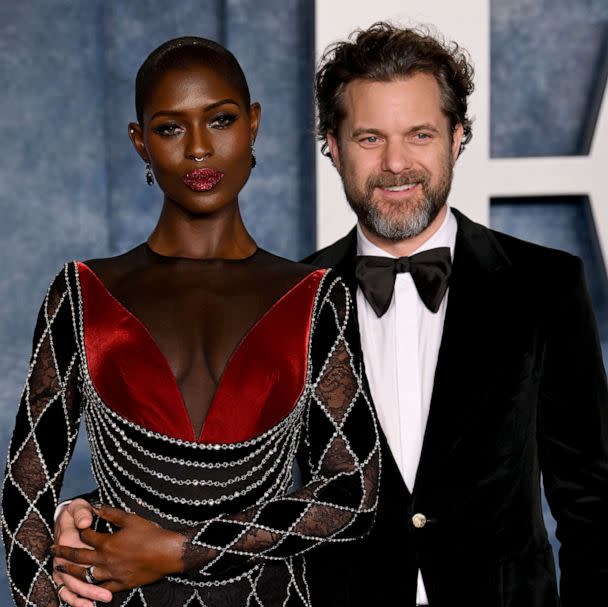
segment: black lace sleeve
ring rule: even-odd
[[[313,320],[309,358],[308,406],[300,454],[304,456],[305,477],[310,479],[302,488],[288,495],[280,496],[236,514],[218,516],[197,527],[182,531],[188,537],[184,557],[186,571],[205,577],[243,563],[243,559],[282,559],[305,552],[325,542],[342,542],[363,537],[372,525],[376,507],[380,472],[380,455],[378,430],[374,409],[364,383],[358,333],[350,294],[344,284],[333,272],[328,272],[320,287]]]
[[[18,606],[52,607],[59,604],[51,576],[51,559],[49,551],[53,536],[52,527],[54,509],[57,505],[62,479],[76,440],[80,415],[80,397],[77,387],[79,364],[74,310],[78,303],[73,300],[69,279],[69,265],[57,276],[48,291],[39,313],[33,341],[33,352],[10,445],[3,486],[2,507],[2,529],[6,553],[8,577],[13,598]]]

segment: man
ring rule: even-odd
[[[466,101],[473,88],[472,70],[463,52],[422,32],[379,23],[334,46],[323,56],[317,76],[319,134],[343,182],[345,193],[359,225],[341,240],[309,257],[308,262],[335,268],[351,288],[356,304],[368,381],[385,438],[379,507],[374,530],[358,547],[337,548],[310,562],[317,571],[320,604],[468,606],[555,606],[559,604],[554,563],[542,516],[540,472],[561,540],[561,600],[564,607],[605,604],[608,600],[608,392],[598,339],[580,261],[570,255],[523,242],[477,225],[447,205],[453,166],[472,133]],[[322,596],[342,592],[346,595],[324,604]]]
[[[580,261],[568,254],[533,245],[483,228],[447,206],[453,166],[472,133],[466,102],[472,88],[472,70],[463,52],[424,33],[380,23],[333,47],[324,55],[317,77],[320,136],[343,182],[346,195],[359,223],[347,236],[306,260],[321,266],[334,266],[350,287],[356,303],[368,379],[382,431],[383,459],[378,513],[372,534],[357,544],[340,544],[309,555],[314,605],[388,606],[551,607],[559,605],[554,564],[542,516],[540,484],[541,471],[561,543],[561,603],[566,607],[604,604],[608,595],[608,389]],[[87,525],[88,511],[70,505],[60,520],[67,526],[79,515]]]

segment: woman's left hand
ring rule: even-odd
[[[113,592],[129,589],[154,582],[167,575],[180,572],[183,567],[183,550],[186,537],[178,533],[167,530],[144,518],[109,506],[102,506],[94,511],[99,517],[115,525],[119,530],[111,534],[95,532],[91,529],[81,530],[81,540],[94,549],[87,549],[56,545],[51,548],[53,555],[70,562],[56,566],[58,570],[90,582],[86,575],[87,570],[96,583]]]

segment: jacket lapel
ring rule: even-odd
[[[433,482],[446,459],[457,445],[471,418],[479,408],[485,405],[491,382],[491,366],[496,363],[492,346],[496,342],[497,324],[508,318],[509,284],[508,280],[510,263],[490,230],[472,222],[454,209],[458,224],[458,228],[445,322],[435,375],[433,391],[421,456],[413,494],[418,494],[427,482]]]
[[[357,252],[357,237],[356,228],[353,228],[344,238],[339,241],[332,247],[333,259],[328,259],[328,266],[333,268],[344,281],[351,293],[355,305],[356,307],[356,294],[357,286],[355,274],[355,260]]]
[[[458,220],[458,228],[445,322],[435,375],[433,392],[425,435],[413,493],[418,494],[427,483],[432,483],[443,464],[457,445],[471,418],[486,402],[491,380],[490,369],[497,363],[492,346],[496,342],[497,325],[504,324],[503,331],[508,331],[510,262],[490,230],[471,221],[455,209],[451,209]],[[357,246],[356,229],[352,229],[342,240],[306,260],[322,267],[333,267],[350,289],[356,309],[356,294],[355,261]],[[385,462],[384,485],[396,490],[395,481],[410,496],[382,431],[383,450],[388,456]]]

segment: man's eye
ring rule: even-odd
[[[430,137],[431,136],[427,133],[419,132],[420,133],[416,133],[414,137],[416,141],[424,141],[429,139]]]
[[[153,131],[158,134],[162,136],[172,136],[177,135],[182,133],[183,131],[182,127],[175,123],[169,123],[165,124],[162,124],[154,128]]]
[[[235,114],[227,113],[223,113],[211,119],[210,126],[214,128],[227,128],[239,117]]]
[[[379,139],[377,136],[367,136],[363,138],[362,137],[361,142],[365,144],[373,144],[378,143]]]

